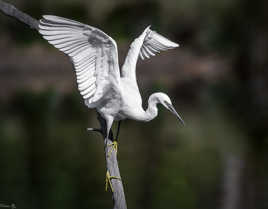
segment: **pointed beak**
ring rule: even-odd
[[[176,116],[183,125],[184,126],[185,126],[185,122],[184,121],[179,114],[178,114],[173,105],[169,104],[167,104],[168,108],[168,111],[169,109],[172,113],[176,115]]]

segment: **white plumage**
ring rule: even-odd
[[[105,33],[98,29],[88,25],[83,24],[79,22],[60,17],[45,14],[39,22],[39,32],[48,42],[70,57],[74,67],[79,91],[88,107],[96,109],[106,121],[108,135],[114,120],[122,120],[128,118],[143,121],[148,121],[157,116],[158,110],[156,104],[160,103],[176,115],[183,124],[183,121],[174,108],[169,97],[163,93],[155,93],[150,96],[148,103],[148,107],[146,111],[142,108],[142,101],[136,79],[136,64],[139,56],[143,59],[153,56],[162,51],[178,47],[179,45],[169,40],[147,27],[141,35],[133,41],[130,48],[122,68],[121,75],[119,68],[117,46],[115,41]]]

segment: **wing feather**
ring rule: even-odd
[[[91,26],[83,24],[79,22],[61,17],[49,15],[44,15],[42,19],[39,22],[39,33],[51,44],[70,57],[74,67],[77,80],[78,88],[88,107],[96,107],[97,102],[104,96],[108,89],[109,89],[113,86],[119,85],[120,79],[120,75],[118,63],[118,58],[117,45],[113,39],[100,30]]]
[[[147,48],[151,51],[157,53],[161,52],[158,50],[157,49],[157,48],[152,45],[148,45]]]
[[[148,59],[154,56],[162,51],[166,51],[166,50],[175,48],[179,46],[178,44],[169,40],[163,36],[154,31],[150,29],[149,25],[140,36],[133,41],[129,50],[126,58],[124,63],[122,67],[122,77],[127,77],[131,78],[131,80],[137,84],[136,79],[136,64],[139,56],[142,60],[143,60],[147,58]]]
[[[155,56],[155,53],[154,55],[153,50],[150,50],[148,46],[144,46],[144,50],[148,53],[146,54],[149,54],[149,56]]]

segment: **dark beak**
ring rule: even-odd
[[[176,116],[183,125],[185,126],[185,123],[181,117],[177,112],[173,106],[173,105],[166,103],[168,107],[168,108],[172,113],[176,115]]]

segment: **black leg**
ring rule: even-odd
[[[117,130],[117,132],[115,140],[118,141],[119,134],[121,122],[120,120],[118,123]]]

